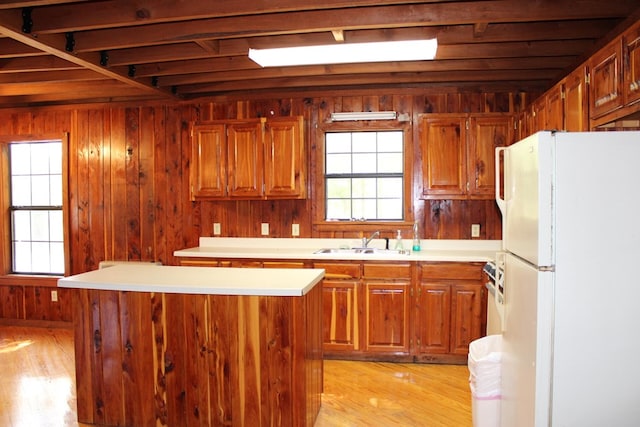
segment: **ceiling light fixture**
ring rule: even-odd
[[[435,58],[437,47],[437,39],[433,39],[363,43],[353,43],[279,48],[267,49],[249,49],[249,58],[263,67],[308,65],[350,63],[431,60]]]
[[[331,113],[331,121],[345,121],[368,120],[392,120],[397,118],[397,113],[394,111],[374,111],[370,112],[339,112]]]

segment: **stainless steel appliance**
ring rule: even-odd
[[[600,427],[605,426],[628,427],[640,425],[640,333],[640,279],[637,266],[640,254],[640,132],[567,133],[540,132],[497,152],[496,159],[503,153],[504,163],[504,197],[498,197],[498,204],[503,213],[505,259],[502,388],[501,417],[503,427]],[[502,184],[498,179],[496,186],[498,195]]]

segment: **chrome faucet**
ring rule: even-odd
[[[375,238],[375,237],[380,235],[380,231],[374,231],[369,238],[365,237],[362,238],[362,246],[363,248],[367,248],[369,243]]]

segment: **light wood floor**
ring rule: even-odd
[[[325,387],[321,409],[315,427],[360,427],[381,426],[462,427],[471,426],[471,400],[468,382],[468,367],[460,366],[337,361],[327,360],[325,364]],[[76,421],[73,333],[67,329],[0,326],[0,427],[84,427]]]

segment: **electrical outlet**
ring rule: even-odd
[[[480,235],[480,224],[472,224],[471,229],[471,237],[479,237]]]
[[[221,233],[221,224],[219,223],[214,223],[213,226],[213,234],[216,235],[220,235]]]
[[[300,231],[299,224],[294,224],[296,223],[292,224],[292,236],[296,237],[300,235]]]
[[[262,223],[261,226],[261,235],[266,236],[270,235],[269,234],[269,223]]]
[[[53,302],[57,302],[58,300],[58,294],[56,290],[52,290],[51,293],[51,301]]]

